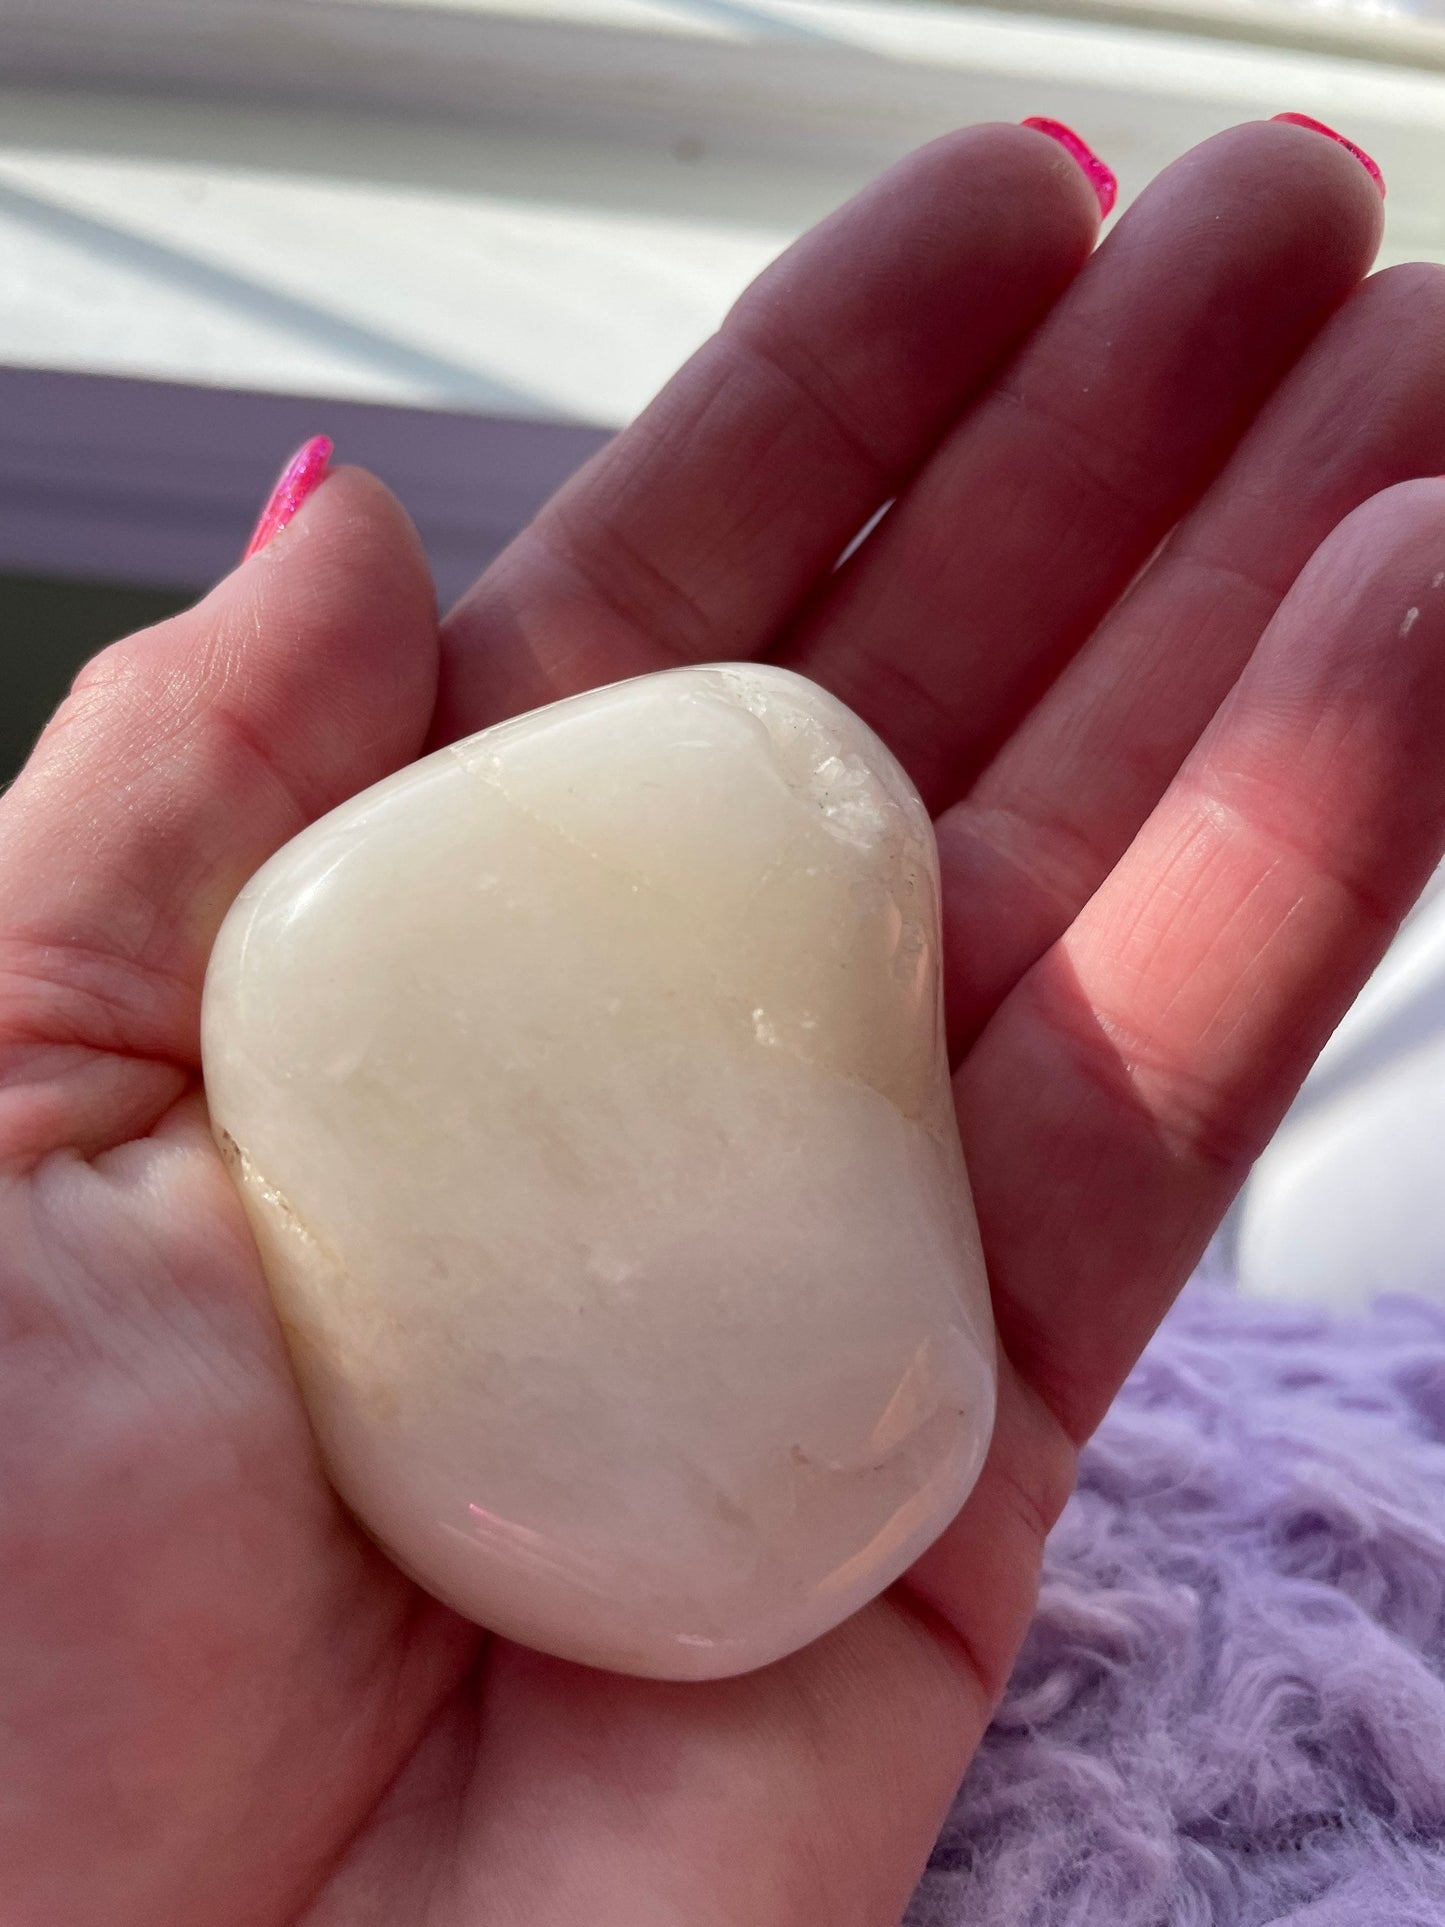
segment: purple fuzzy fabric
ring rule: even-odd
[[[1039,1612],[999,1714],[963,1787],[908,1915],[909,1927],[1438,1927],[1445,1923],[1445,1307],[1395,1299],[1348,1323],[1313,1311],[1269,1309],[1200,1280],[1185,1293],[1084,1458],[1080,1488],[1051,1540]]]

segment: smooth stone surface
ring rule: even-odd
[[[948,1522],[977,1478],[993,1424],[994,1342],[982,1259],[954,1121],[941,1021],[937,858],[927,813],[891,755],[852,714],[812,684],[779,669],[728,666],[667,672],[573,699],[446,748],[346,804],[285,847],[246,887],[221,930],[206,983],[203,1056],[214,1127],[239,1182],[317,1433],[337,1488],[377,1539],[428,1588],[486,1626],[555,1654],[663,1678],[723,1676],[771,1661],[833,1627],[899,1575]]]

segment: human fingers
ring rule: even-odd
[[[1228,130],[1177,161],[1138,199],[994,385],[941,444],[877,529],[786,640],[780,659],[831,688],[890,742],[936,811],[959,795],[1094,629],[1174,523],[1208,484],[1284,373],[1367,270],[1381,234],[1380,197],[1370,176],[1341,146],[1295,126],[1261,122]]]
[[[1220,478],[964,797],[937,824],[943,874],[950,1036],[960,1055],[1019,976],[1058,938],[1122,854],[1235,680],[1296,576],[1334,527],[1365,500],[1398,482],[1445,472],[1445,367],[1438,346],[1445,320],[1445,271],[1416,264],[1370,278],[1327,326],[1260,416]]]
[[[1015,1364],[1077,1438],[1096,1424],[1329,1035],[1439,860],[1445,825],[1445,481],[1405,483],[1362,506],[1330,538],[1290,592],[1238,683],[1122,859],[1069,928],[1006,998],[957,1074],[954,1088],[1004,1342]]]
[[[580,689],[683,661],[742,658],[759,653],[869,518],[898,487],[1085,260],[1097,232],[1100,205],[1084,172],[1057,142],[1027,128],[983,125],[948,136],[913,154],[791,247],[741,298],[722,327],[639,418],[572,479],[446,620],[437,736],[443,740]]]

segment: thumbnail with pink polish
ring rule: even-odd
[[[318,435],[303,445],[286,465],[264,507],[243,558],[248,559],[260,551],[289,524],[302,505],[326,477],[333,448],[331,439]]]

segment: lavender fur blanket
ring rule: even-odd
[[[1188,1289],[1085,1456],[1080,1488],[1053,1537],[1037,1619],[989,1737],[968,1776],[908,1915],[909,1927],[1434,1927],[1445,1925],[1445,1307],[1390,1299],[1356,1321],[1255,1305],[1201,1280]]]

